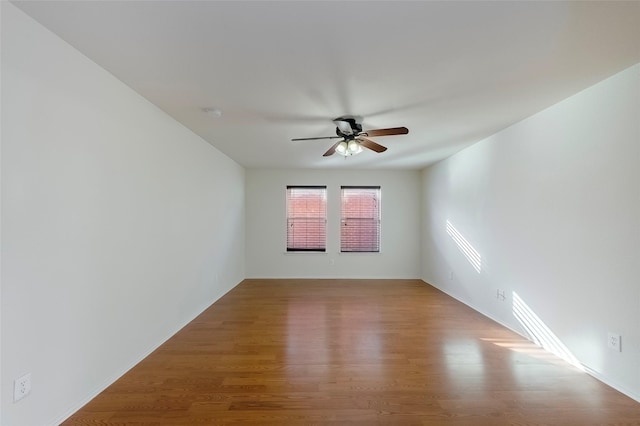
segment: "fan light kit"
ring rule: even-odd
[[[343,139],[334,144],[323,156],[332,156],[336,152],[341,155],[346,157],[356,155],[362,152],[364,147],[378,153],[384,152],[388,149],[368,138],[370,137],[381,136],[400,135],[407,134],[409,130],[405,127],[401,127],[363,131],[360,121],[360,117],[352,116],[344,116],[332,120],[336,125],[336,136],[301,138],[292,139],[292,141],[331,139]]]
[[[350,140],[349,142],[343,141],[339,142],[339,143],[335,149],[336,152],[344,156],[350,156],[355,155],[362,152],[363,150],[359,143],[354,140]]]

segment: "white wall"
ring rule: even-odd
[[[640,65],[636,65],[423,171],[423,218],[425,222],[422,259],[424,280],[516,330],[527,333],[513,314],[514,291],[591,373],[635,398],[640,399],[640,179]],[[477,272],[445,231],[447,219],[481,256],[481,271]],[[609,330],[622,335],[622,354],[608,349],[606,343]],[[496,289],[505,290],[505,302],[496,298]]]
[[[415,171],[325,170],[248,170],[246,176],[247,278],[420,278],[420,239],[420,173]],[[381,253],[339,253],[340,185],[381,185]],[[327,185],[327,253],[286,253],[286,230],[285,191],[287,185]]]
[[[524,332],[512,312],[513,292],[517,293],[592,373],[638,399],[640,392],[640,185],[640,64],[516,125],[424,171],[252,170],[244,172],[242,168],[167,116],[7,2],[0,2],[2,26],[1,233],[1,425],[13,426],[54,424],[66,417],[245,277],[356,278],[422,278],[506,325]],[[285,186],[296,185],[327,185],[329,198],[328,253],[285,254]],[[380,185],[382,189],[382,252],[378,254],[339,254],[339,189],[340,185]],[[482,256],[480,273],[470,265],[445,230],[448,219]],[[33,392],[18,404],[12,401],[12,380],[25,372],[32,372]],[[623,353],[611,352],[605,345],[608,330],[623,334]],[[508,299],[503,302],[495,298],[496,289],[505,290]]]
[[[6,426],[45,425],[61,421],[244,278],[244,170],[7,2],[2,2],[2,217],[2,300],[1,424]],[[17,403],[12,402],[12,380],[26,372],[32,372],[32,393]]]

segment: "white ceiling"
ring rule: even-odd
[[[163,110],[242,165],[251,168],[420,168],[450,155],[609,76],[640,61],[640,2],[520,2],[280,1],[13,1],[17,6]],[[380,155],[368,150],[355,157],[321,157],[333,141],[290,142],[291,138],[335,135],[332,119],[347,114],[364,116],[364,129],[407,126],[409,135],[372,138],[390,149]],[[220,108],[223,114],[219,119],[203,113],[203,108]]]

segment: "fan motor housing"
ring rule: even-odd
[[[362,132],[362,125],[357,121],[356,117],[348,116],[344,116],[335,119],[334,121],[341,121],[349,123],[352,131],[351,135],[343,133],[338,126],[336,129],[336,133],[337,135],[346,139],[353,139],[357,135]]]

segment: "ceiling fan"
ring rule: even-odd
[[[341,116],[332,121],[337,125],[336,130],[337,136],[316,137],[306,138],[295,138],[291,140],[294,141],[332,139],[342,139],[334,144],[323,156],[330,156],[337,152],[345,157],[357,154],[361,152],[363,147],[379,153],[386,151],[388,149],[368,138],[371,137],[408,134],[408,129],[404,127],[389,128],[363,131],[360,117],[352,116]]]

